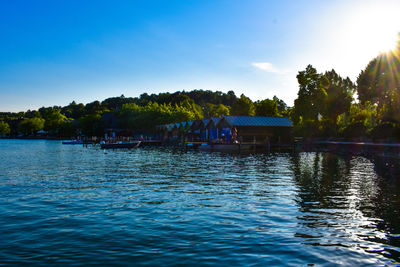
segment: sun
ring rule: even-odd
[[[399,21],[400,2],[385,2],[376,1],[376,2],[363,5],[358,8],[358,9],[348,22],[348,34],[353,43],[357,45],[358,49],[365,54],[375,54],[375,56],[380,53],[388,51],[395,48],[398,35],[400,31],[400,19]]]
[[[369,45],[369,49],[372,51],[377,51],[378,53],[387,52],[395,48],[397,40],[397,36],[396,32],[392,31],[385,31],[385,29],[382,29],[379,33],[379,34]]]
[[[377,53],[387,52],[395,48],[398,36],[399,28],[395,26],[397,22],[391,22],[383,17],[383,14],[376,17],[381,22],[375,23],[369,20],[365,25],[368,27],[362,31],[362,38],[360,35],[360,39],[365,41],[364,45],[366,50]]]
[[[334,25],[331,29],[329,39],[331,43],[326,43],[330,53],[327,56],[329,63],[329,67],[333,67],[343,73],[355,79],[359,73],[372,59],[376,58],[379,54],[384,53],[396,48],[398,37],[400,30],[400,21],[399,17],[400,11],[400,1],[390,1],[386,0],[378,1],[371,1],[365,0],[352,5],[351,1],[346,2],[346,6],[341,6],[342,13],[337,11],[337,17],[330,13],[330,19],[334,21]],[[322,61],[322,66],[328,65]]]

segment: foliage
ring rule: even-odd
[[[87,114],[78,119],[78,125],[82,132],[84,134],[88,136],[99,136],[103,135],[103,126],[101,118],[101,116],[102,115],[94,113],[96,114]]]
[[[40,117],[38,118],[42,117],[41,113],[39,111],[33,110],[34,111],[28,110],[29,111],[25,112],[24,117],[27,118],[31,118]]]
[[[41,130],[43,130],[45,122],[46,121],[42,118],[35,117],[33,118],[27,118],[20,122],[18,128],[21,133],[25,135],[33,134],[38,131]]]
[[[254,116],[255,114],[255,107],[252,101],[247,97],[243,94],[233,103],[231,110],[231,115],[241,115]]]
[[[353,100],[353,96],[355,89],[354,83],[348,78],[343,78],[333,70],[323,73],[325,74],[318,73],[316,69],[309,64],[305,70],[300,72],[297,76],[299,87],[298,98],[295,100],[293,109],[291,113],[291,117],[295,125],[295,133],[304,136],[336,136],[339,131],[338,127],[340,123],[342,128],[346,127],[343,120],[344,115],[350,111],[351,104]]]
[[[389,122],[400,123],[400,40],[400,33],[397,47],[393,50],[388,52],[379,54],[376,58],[372,59],[364,70],[363,69],[357,79],[357,93],[361,104],[368,102],[370,102],[377,105],[379,111],[378,118],[382,123]]]
[[[349,111],[351,104],[353,100],[353,95],[355,91],[355,86],[353,82],[348,78],[344,79],[337,74],[334,70],[326,72],[323,76],[323,90],[325,91],[324,96],[322,100],[323,104],[319,111],[319,112],[323,117],[328,118],[334,122],[336,122],[338,116]]]
[[[70,105],[63,107],[60,112],[68,118],[77,119],[85,115],[85,105],[81,104],[83,103],[78,104],[74,101],[69,104]]]
[[[283,116],[288,116],[288,108],[285,102],[274,96],[273,99],[266,99],[257,101],[254,103],[255,109],[255,115],[258,116],[276,116],[280,117]]]
[[[102,104],[98,101],[94,101],[94,102],[89,103],[85,105],[85,114],[102,114],[109,111],[109,110],[106,106],[100,105]]]
[[[370,134],[372,138],[376,141],[378,141],[390,139],[395,139],[397,142],[400,135],[400,130],[399,126],[391,122],[384,122],[381,124],[377,125],[371,130]]]
[[[116,114],[120,121],[120,127],[127,129],[154,129],[156,125],[165,124],[182,121],[193,120],[202,118],[202,112],[201,108],[192,102],[185,99],[181,105],[175,104],[176,105],[168,104],[161,104],[150,102],[145,106],[140,106],[134,103],[124,104],[120,110]]]
[[[257,101],[255,104],[255,115],[258,116],[277,116],[278,114],[277,102],[273,100],[269,99],[264,99],[266,100]]]
[[[309,119],[307,120],[303,120],[303,117],[300,116],[298,123],[294,125],[294,133],[296,136],[309,137],[314,137],[319,135],[319,125],[318,121]]]
[[[341,136],[345,137],[350,138],[365,136],[366,133],[368,129],[364,123],[360,121],[355,121],[357,122],[354,122],[344,126],[341,130]]]
[[[51,134],[57,134],[60,129],[68,120],[68,119],[65,115],[61,114],[61,109],[57,108],[48,108],[42,111],[43,117],[45,119],[44,130],[48,131]]]
[[[351,105],[348,113],[344,113],[338,116],[337,124],[339,133],[340,136],[345,137],[367,137],[372,128],[376,125],[376,117],[377,111],[376,106],[369,102],[363,104],[357,103]]]
[[[76,125],[73,120],[66,120],[68,121],[64,121],[60,124],[58,129],[57,130],[58,136],[68,138],[75,136],[76,136],[77,132],[77,128]]]
[[[326,92],[321,85],[322,81],[322,75],[317,73],[317,71],[312,65],[308,65],[304,71],[299,72],[297,78],[299,85],[298,98],[294,102],[294,108],[293,112],[292,117],[293,122],[297,125],[300,121],[300,117],[305,121],[317,121],[319,112],[321,109],[322,100],[326,93]]]
[[[279,116],[283,116],[287,117],[289,114],[290,109],[283,100],[279,99],[279,98],[275,96],[274,95],[273,100],[276,104],[278,113],[276,114]]]
[[[210,117],[219,117],[225,115],[229,115],[230,113],[230,109],[229,107],[222,104],[218,104],[218,105],[210,103],[206,103],[208,104],[205,104],[204,109],[203,107],[204,116],[209,118]]]
[[[299,86],[298,94],[293,107],[288,107],[285,102],[275,96],[271,99],[265,99],[254,102],[243,94],[238,98],[233,91],[224,92],[207,90],[179,91],[171,93],[148,94],[144,93],[138,97],[127,97],[123,95],[106,99],[102,102],[94,101],[85,105],[74,101],[65,107],[50,107],[16,113],[6,112],[0,113],[0,133],[4,134],[17,135],[19,131],[24,134],[32,134],[36,131],[44,129],[54,136],[69,136],[74,135],[79,131],[84,134],[101,136],[107,128],[116,128],[136,130],[153,130],[156,125],[226,115],[290,116],[294,124],[294,131],[296,135],[307,137],[371,137],[375,139],[400,139],[400,34],[398,46],[392,51],[380,54],[369,62],[365,69],[360,72],[355,85],[349,78],[342,78],[335,70],[319,73],[312,65],[308,66],[296,76]],[[358,103],[353,97],[356,91],[358,96]]]
[[[3,121],[0,121],[0,135],[9,135],[11,131],[9,124]]]
[[[149,131],[154,130],[156,125],[165,124],[182,121],[201,119],[205,117],[212,117],[233,114],[254,115],[256,110],[253,102],[247,97],[243,95],[238,99],[233,91],[225,93],[218,91],[214,92],[209,90],[194,90],[189,92],[181,91],[171,93],[149,94],[145,93],[137,97],[127,97],[123,95],[106,99],[102,102],[94,101],[85,105],[74,101],[63,107],[56,106],[50,107],[43,107],[38,110],[32,110],[16,113],[6,112],[0,113],[0,119],[9,125],[11,135],[15,136],[20,132],[27,134],[33,134],[38,128],[47,130],[50,136],[65,137],[69,138],[78,134],[102,136],[107,129],[145,130]],[[273,101],[277,116],[288,114],[289,109],[283,101],[275,97]],[[34,125],[34,122],[43,122],[43,124]],[[232,109],[237,113],[231,113]]]

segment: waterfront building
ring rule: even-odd
[[[157,127],[160,129],[165,140],[176,140],[178,137],[185,136],[187,140],[203,142],[220,142],[229,143],[234,141],[243,142],[263,143],[267,142],[273,144],[292,144],[292,132],[293,124],[289,118],[285,117],[272,117],[250,116],[223,116],[221,117],[214,117],[207,119],[164,125]]]
[[[251,116],[223,116],[215,126],[220,130],[220,139],[222,134],[229,135],[236,135],[241,141],[248,142],[262,142],[267,141],[271,143],[284,144],[290,144],[292,141],[292,131],[293,125],[290,119],[286,117],[273,117]]]
[[[205,127],[206,130],[208,134],[207,135],[207,139],[208,141],[212,141],[219,138],[220,136],[220,131],[218,127],[217,126],[218,123],[221,119],[221,117],[211,117]]]

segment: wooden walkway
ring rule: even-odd
[[[400,143],[382,143],[364,142],[348,142],[330,141],[319,141],[313,143],[317,144],[338,145],[345,145],[356,146],[375,147],[383,147],[400,148]]]
[[[362,142],[356,142],[334,141],[316,141],[312,142],[300,142],[296,143],[296,150],[315,151],[324,151],[343,154],[354,154],[361,155],[369,157],[374,156],[391,158],[396,159],[400,159],[400,143],[384,143]]]

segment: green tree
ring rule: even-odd
[[[10,134],[11,130],[9,124],[3,121],[0,121],[0,135],[6,135]]]
[[[320,125],[319,130],[322,136],[336,136],[338,131],[337,123],[338,115],[349,112],[351,104],[353,100],[353,95],[355,90],[355,86],[353,82],[348,78],[344,79],[333,70],[325,72],[325,74],[321,78],[321,84],[324,94],[321,95],[323,96],[320,100],[322,104],[317,112],[323,116],[319,118]]]
[[[224,115],[228,115],[230,114],[230,110],[229,107],[225,106],[226,105],[220,104],[216,105],[211,103],[206,103],[203,108],[204,113],[204,117],[210,118],[211,117],[219,117]]]
[[[40,112],[35,110],[31,111],[32,110],[29,110],[25,112],[25,116],[23,117],[27,118],[42,117]]]
[[[45,120],[44,129],[50,133],[53,134],[58,134],[61,128],[62,127],[66,124],[68,120],[67,117],[62,114],[61,115],[61,110],[57,108],[53,108],[55,109],[48,110],[44,115]]]
[[[134,103],[135,101],[135,99],[134,98],[126,97],[123,94],[119,97],[112,97],[105,100],[101,102],[101,105],[106,107],[111,110],[114,110],[122,107],[123,104],[130,103]]]
[[[233,104],[231,110],[231,115],[241,115],[254,116],[255,114],[255,107],[253,103],[250,98],[246,97],[243,93]]]
[[[356,137],[367,136],[370,131],[377,125],[376,119],[377,113],[377,109],[375,105],[369,102],[365,102],[364,104],[359,103],[351,104],[350,108],[348,113],[344,113],[338,116],[337,124],[338,126],[340,135],[344,137]]]
[[[69,120],[64,121],[59,125],[58,130],[58,136],[70,138],[76,136],[77,132],[77,128],[75,124],[75,121],[69,119]]]
[[[370,102],[377,105],[380,111],[380,120],[387,121],[400,122],[400,79],[399,75],[400,71],[400,33],[397,46],[394,50],[378,55],[377,57],[370,61],[366,68],[361,72],[357,79],[357,88],[358,98],[361,104],[368,102]]]
[[[201,106],[197,105],[192,99],[188,98],[178,104],[175,105],[180,106],[183,108],[188,111],[191,111],[190,118],[189,120],[193,120],[202,119],[204,116]]]
[[[344,79],[333,70],[324,73],[325,82],[324,87],[326,94],[325,100],[324,98],[322,109],[321,108],[320,112],[323,116],[331,120],[336,124],[337,117],[341,114],[349,111],[351,103],[353,100],[353,95],[355,91],[355,86],[353,82],[348,78]]]
[[[94,101],[85,105],[85,114],[98,114],[100,115],[106,112],[109,112],[109,110],[106,106],[100,105],[102,104],[98,101]]]
[[[292,115],[292,119],[296,125],[301,121],[314,121],[318,120],[318,114],[321,109],[322,101],[326,95],[326,93],[322,86],[326,81],[322,80],[322,75],[317,73],[317,71],[312,65],[308,65],[305,71],[301,71],[297,76],[297,78],[299,85],[298,98],[294,102],[294,109]]]
[[[289,109],[286,103],[282,100],[275,96],[274,95],[273,99],[276,103],[277,107],[278,115],[283,116],[288,116],[289,114]]]
[[[69,118],[77,119],[84,115],[85,113],[85,107],[82,103],[78,104],[74,101],[69,104],[69,105],[62,108],[61,111],[62,114]]]
[[[79,127],[85,135],[90,136],[102,136],[104,131],[100,114],[87,114],[78,119],[78,123]]]
[[[301,71],[297,76],[299,87],[298,97],[293,104],[295,104],[291,114],[292,119],[295,125],[295,132],[307,136],[336,136],[338,130],[337,121],[340,114],[348,113],[352,102],[355,89],[354,83],[348,78],[344,79],[333,70],[320,74],[309,64],[305,71]]]
[[[229,107],[228,107],[223,104],[219,104],[215,106],[214,107],[213,112],[213,116],[211,117],[220,117],[225,115],[229,115],[230,114],[230,110]]]
[[[264,99],[266,100],[257,101],[255,104],[255,112],[256,116],[278,116],[278,108],[277,101],[273,99]]]
[[[27,118],[20,122],[18,128],[19,131],[25,135],[32,134],[40,130],[43,130],[45,122],[46,121],[42,118],[34,117],[36,118]]]
[[[116,116],[118,117],[120,127],[128,129],[154,129],[156,125],[164,124],[183,121],[193,120],[202,118],[202,111],[200,107],[191,101],[184,100],[183,103],[173,105],[169,104],[159,104],[155,102],[148,102],[146,106],[142,106],[132,103],[124,104],[121,109],[116,112]]]

